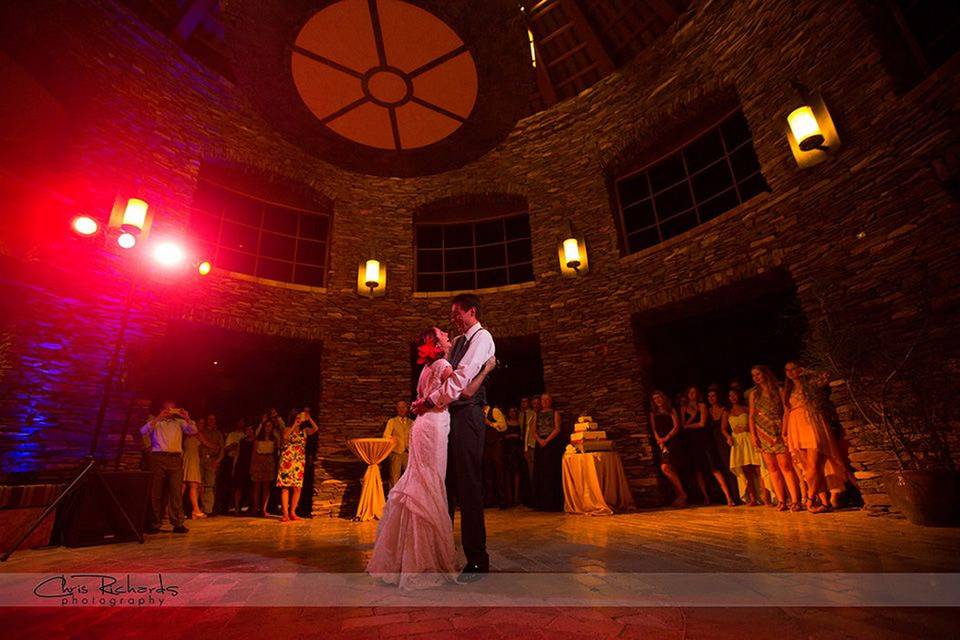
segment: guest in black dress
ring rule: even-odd
[[[687,506],[687,495],[680,480],[678,471],[685,463],[682,443],[679,437],[680,431],[680,423],[676,412],[672,407],[665,393],[658,390],[651,395],[651,411],[649,415],[649,422],[659,450],[661,470],[673,487],[676,497],[672,505],[676,507]]]
[[[541,408],[537,415],[535,440],[536,444],[534,459],[533,490],[533,508],[542,511],[563,511],[564,499],[562,483],[562,461],[565,445],[560,436],[561,415],[553,407],[552,397],[547,392],[541,395]]]
[[[687,401],[682,411],[682,418],[685,440],[697,481],[703,496],[703,505],[709,505],[710,501],[705,479],[706,474],[712,474],[725,495],[728,506],[735,506],[722,472],[724,465],[716,448],[712,428],[719,428],[720,421],[708,422],[710,415],[706,405],[701,399],[699,390],[695,387],[689,387],[686,396]]]
[[[244,428],[244,438],[237,443],[237,456],[233,468],[232,480],[234,509],[237,516],[241,515],[241,509],[244,502],[248,503],[250,512],[254,511],[255,505],[249,503],[251,482],[250,472],[251,462],[255,439],[255,432],[251,424],[246,424]]]

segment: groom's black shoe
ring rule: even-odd
[[[481,579],[482,575],[489,572],[489,567],[482,566],[476,563],[468,563],[462,571],[457,581],[462,584],[472,583]]]

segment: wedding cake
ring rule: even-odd
[[[607,439],[606,431],[597,429],[599,425],[589,415],[581,415],[574,427],[574,431],[571,435],[570,439],[571,445],[577,452],[582,453],[597,451],[613,451],[613,442]]]

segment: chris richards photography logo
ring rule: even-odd
[[[160,573],[148,576],[124,574],[120,576],[105,574],[82,574],[78,573],[53,575],[42,579],[33,589],[34,596],[48,601],[53,606],[107,606],[128,607],[163,606],[180,596],[180,588],[176,585],[166,582]]]

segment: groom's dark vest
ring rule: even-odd
[[[466,339],[464,335],[460,335],[455,342],[451,354],[450,364],[454,370],[458,367],[460,362],[468,351],[471,340]],[[449,406],[454,409],[461,407],[472,405],[486,405],[486,398],[485,385],[481,385],[481,387],[473,397],[469,399],[465,399],[461,398],[451,402]],[[482,327],[474,335],[474,337],[482,331],[487,331]]]

